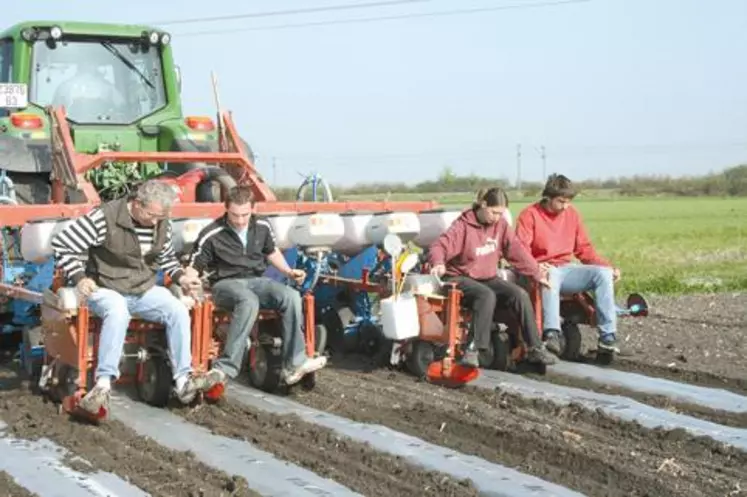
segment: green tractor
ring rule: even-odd
[[[0,34],[0,204],[37,205],[50,203],[54,124],[50,109],[64,108],[69,131],[76,153],[93,154],[103,151],[138,152],[218,152],[221,135],[221,121],[209,117],[184,115],[180,96],[181,76],[173,57],[170,34],[147,26],[74,22],[32,21],[16,24]],[[180,175],[194,168],[207,167],[204,163],[166,163],[137,164],[138,169],[128,179],[118,172],[121,182],[162,174]],[[215,202],[215,183],[211,181],[197,187],[198,201]],[[89,172],[88,179],[98,188],[113,181],[101,177],[100,169]],[[248,145],[241,139],[243,150],[253,164],[253,155]]]

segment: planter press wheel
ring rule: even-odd
[[[253,360],[249,370],[249,375],[250,383],[256,388],[269,393],[273,393],[280,387],[281,381],[282,362],[280,350],[273,347],[272,345],[259,343],[255,346]]]
[[[613,352],[597,350],[596,357],[596,362],[601,365],[608,366],[614,361],[615,353]]]
[[[560,357],[565,360],[570,361],[576,361],[581,357],[582,339],[582,335],[579,327],[576,323],[568,322],[562,325],[562,331],[559,338],[560,342]]]
[[[322,354],[326,350],[328,338],[328,332],[327,327],[323,324],[317,324],[315,327],[315,350],[318,354]]]
[[[172,375],[172,369],[168,361],[161,351],[150,351],[151,355],[143,364],[143,381],[137,383],[136,387],[139,397],[148,404],[157,407],[165,407],[168,403],[171,395]]]
[[[42,336],[40,331],[36,329],[24,328],[22,332],[23,356],[23,370],[31,382],[32,389],[35,389],[41,376],[43,365],[43,358],[31,358],[31,351],[34,346],[42,344]]]
[[[511,365],[511,346],[509,334],[496,330],[491,335],[491,348],[486,350],[479,351],[479,362],[481,367],[488,369],[492,369],[502,371],[507,371]]]
[[[411,350],[406,360],[406,365],[409,371],[415,376],[420,379],[426,379],[429,365],[436,360],[436,351],[433,344],[416,338],[411,344]]]
[[[315,340],[315,351],[321,355],[326,347],[327,337],[327,328],[322,324],[318,324],[315,328],[316,335]],[[316,371],[303,376],[299,384],[302,389],[306,391],[309,391],[314,389],[316,385]]]

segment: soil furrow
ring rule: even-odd
[[[656,395],[644,393],[621,387],[602,384],[586,379],[573,377],[555,373],[549,373],[545,375],[526,374],[527,377],[540,381],[587,390],[610,395],[617,395],[630,398],[645,404],[672,412],[687,415],[727,426],[742,428],[747,428],[747,413],[740,413],[711,409],[701,405],[674,400],[663,395]]]
[[[30,440],[47,438],[62,446],[91,463],[92,467],[78,462],[68,461],[74,470],[85,472],[97,470],[113,473],[154,496],[195,497],[218,497],[222,496],[243,497],[259,497],[257,493],[250,490],[245,480],[211,468],[195,460],[191,454],[172,451],[162,447],[149,439],[139,436],[119,422],[111,420],[98,426],[77,422],[66,416],[58,414],[56,406],[31,393],[26,382],[19,381],[15,373],[0,369],[3,376],[0,391],[0,418],[8,425],[7,432],[14,437]]]
[[[395,495],[422,496],[477,496],[478,492],[470,481],[459,481],[445,474],[424,469],[411,464],[401,458],[377,451],[367,444],[357,442],[338,435],[331,430],[303,421],[296,416],[280,416],[259,411],[229,400],[225,400],[216,405],[203,405],[194,410],[178,409],[172,410],[191,422],[205,427],[217,434],[247,441],[259,448],[276,456],[306,468],[321,476],[332,479],[343,485],[368,497],[387,497]]]
[[[30,492],[16,483],[12,476],[7,473],[7,472],[0,470],[0,497],[39,497],[37,494]]]
[[[545,401],[527,400],[517,396],[469,387],[459,390],[446,389],[418,382],[404,374],[380,370],[369,373],[336,370],[329,368],[313,392],[296,392],[294,399],[306,405],[363,422],[378,423],[464,453],[472,454],[590,495],[621,496],[701,496],[724,495],[744,487],[747,480],[747,454],[706,438],[695,438],[683,431],[648,430],[633,423],[618,421],[598,412],[591,412],[579,406],[560,407]]]

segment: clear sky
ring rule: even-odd
[[[242,134],[256,152],[258,166],[267,180],[290,186],[300,184],[300,173],[317,171],[335,184],[375,181],[415,182],[435,177],[446,165],[458,172],[517,179],[516,146],[522,144],[522,179],[540,180],[543,168],[537,147],[546,146],[548,172],[558,171],[577,179],[641,174],[700,175],[747,161],[747,0],[590,0],[551,6],[308,26],[309,23],[536,4],[539,0],[427,0],[381,7],[236,19],[228,21],[169,24],[165,21],[367,3],[375,0],[257,0],[244,3],[214,0],[49,1],[3,2],[3,25],[33,18],[132,23],[157,22],[172,34],[175,56],[183,71],[185,113],[214,114],[209,71],[217,71],[223,105],[231,110]]]

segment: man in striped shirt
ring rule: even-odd
[[[177,194],[170,185],[154,180],[143,183],[132,198],[124,198],[108,202],[76,220],[54,238],[52,244],[57,265],[87,303],[92,312],[102,319],[95,387],[82,399],[80,407],[94,413],[102,406],[108,405],[111,382],[120,376],[119,365],[130,318],[135,315],[144,320],[165,325],[168,344],[167,354],[172,366],[176,397],[183,403],[190,403],[198,391],[204,391],[225,380],[222,372],[215,370],[203,375],[193,375],[191,364],[191,329],[188,309],[167,289],[156,284],[156,274],[160,268],[186,291],[201,283],[195,270],[181,268],[172,245],[172,224],[168,218]],[[87,262],[83,262],[81,255],[87,255]]]

